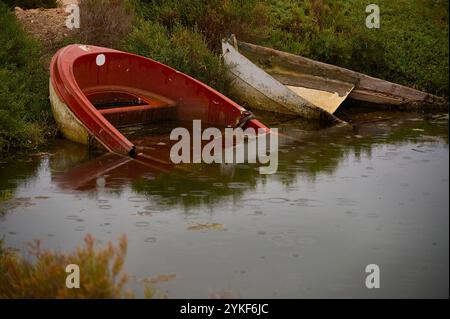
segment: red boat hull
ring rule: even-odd
[[[239,124],[246,115],[245,109],[215,90],[183,73],[150,59],[132,54],[106,48],[81,45],[69,45],[59,50],[52,59],[51,66],[50,90],[53,95],[52,106],[55,114],[55,104],[62,104],[78,123],[76,127],[85,128],[90,140],[95,140],[111,152],[136,157],[136,146],[131,142],[118,130],[118,126],[139,123],[151,123],[170,118],[189,121],[197,119],[211,126],[234,127]],[[255,119],[248,119],[243,127],[263,128],[268,131],[268,128]],[[81,142],[87,142],[84,137]]]

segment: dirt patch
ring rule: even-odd
[[[65,22],[68,15],[63,8],[47,9],[42,9],[44,8],[26,10],[16,7],[15,12],[17,18],[23,25],[26,31],[42,41],[46,48],[53,48],[56,44],[61,42],[64,38],[68,36],[71,30],[66,27]]]
[[[73,33],[75,32],[66,27],[66,19],[69,13],[65,12],[66,5],[78,2],[75,0],[60,0],[58,8],[45,9],[43,8],[24,10],[18,7],[16,7],[14,11],[17,18],[22,24],[27,32],[40,40],[48,53],[54,53],[61,44],[65,37],[75,34]]]

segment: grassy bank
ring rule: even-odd
[[[204,43],[197,43],[202,48],[205,43],[212,53],[218,55],[220,51],[220,39],[231,33],[236,34],[239,39],[279,49],[348,68],[439,95],[448,96],[448,1],[404,0],[395,1],[383,0],[376,1],[380,8],[381,29],[368,29],[365,25],[367,1],[363,0],[245,0],[203,0],[195,1],[173,0],[153,0],[140,2],[140,10],[147,24],[157,25],[159,29],[163,28],[173,42],[182,34],[191,33],[193,38],[203,38]],[[129,39],[127,49],[140,52],[141,42],[135,43],[137,33],[148,39],[151,35],[147,30],[147,26],[138,25],[134,31],[134,37]],[[179,48],[174,44],[171,51],[160,52],[158,48],[152,47],[153,52],[146,52],[157,58],[170,61],[171,55],[178,55]],[[186,69],[196,76],[202,74],[202,68]],[[191,60],[176,64],[181,68],[188,68]],[[193,52],[197,42],[188,44]]]
[[[448,96],[448,12],[447,1],[404,0],[396,1],[380,0],[376,2],[380,7],[381,29],[369,29],[365,26],[367,1],[363,0],[299,0],[149,0],[145,1],[127,0],[126,4],[135,6],[135,22],[127,36],[119,34],[114,47],[150,57],[167,64],[193,76],[226,94],[228,86],[224,68],[220,61],[221,39],[233,33],[242,40],[270,47],[341,66],[442,96]],[[94,37],[90,39],[100,44],[107,36]],[[93,3],[99,0],[86,0]],[[118,14],[116,20],[122,19]]]
[[[78,36],[66,40],[64,44],[79,42],[110,46],[150,57],[169,65],[194,77],[227,94],[228,83],[220,57],[220,40],[232,32],[242,40],[275,48],[345,67],[442,96],[448,96],[448,1],[404,0],[395,1],[381,0],[375,1],[380,7],[381,29],[369,29],[365,27],[367,1],[363,0],[187,0],[127,0],[118,2],[114,0],[83,0],[81,12],[89,11],[88,15],[81,14],[81,30]],[[38,43],[27,36],[5,4],[0,0],[0,115],[0,151],[34,147],[45,142],[45,133],[52,122],[48,100],[48,74],[41,58],[42,52]],[[51,6],[53,1],[36,1]],[[8,4],[16,3],[12,0]]]
[[[41,62],[41,52],[39,43],[27,36],[13,15],[4,3],[0,1],[0,119],[0,151],[11,151],[15,149],[22,149],[33,148],[43,143],[52,120],[48,100],[48,73]]]
[[[261,41],[262,44],[267,44],[273,47],[352,69],[439,95],[448,96],[448,1],[404,0],[395,1],[381,0],[373,2],[380,6],[380,29],[368,29],[365,25],[366,14],[365,7],[369,2],[361,0],[338,1],[334,0],[314,1],[270,1],[276,5],[271,8],[272,16],[276,18],[275,26],[271,27],[270,37]],[[290,2],[290,6],[285,5]]]

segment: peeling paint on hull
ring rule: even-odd
[[[89,145],[89,135],[87,130],[81,123],[73,114],[65,103],[61,101],[55,91],[50,79],[49,87],[50,99],[52,111],[54,117],[57,124],[59,130],[65,138],[74,142],[81,143],[79,144]]]
[[[107,150],[102,144],[95,139],[95,137],[89,134],[88,131],[81,122],[77,119],[64,102],[62,102],[56,93],[52,84],[51,79],[49,82],[49,95],[52,113],[53,115],[59,131],[63,137],[73,142],[85,145],[97,149]]]

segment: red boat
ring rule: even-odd
[[[193,78],[174,69],[150,59],[141,56],[106,48],[83,45],[69,45],[59,50],[51,60],[50,98],[53,114],[60,130],[67,139],[84,144],[99,144],[111,152],[134,157],[147,156],[121,132],[121,128],[132,125],[158,123],[169,120],[191,121],[197,119],[210,126],[222,127],[263,128],[268,131],[268,128],[255,119],[242,107],[213,89]]]

